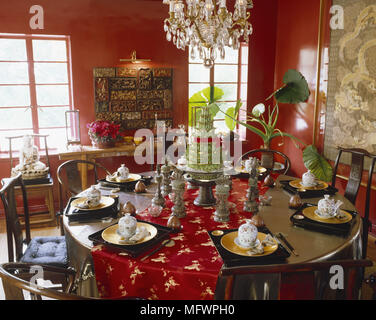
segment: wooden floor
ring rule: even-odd
[[[7,245],[6,232],[5,221],[4,219],[0,219],[0,263],[8,262]],[[32,228],[31,233],[31,237],[42,236],[56,236],[60,235],[60,231],[58,227],[45,227],[43,228]],[[374,273],[376,270],[376,238],[370,235],[368,243],[368,258],[374,261],[375,265],[372,269]],[[5,299],[1,281],[0,282],[0,301]],[[366,290],[365,296],[366,299],[370,297],[371,292],[368,290]]]

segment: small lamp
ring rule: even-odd
[[[81,144],[80,133],[80,125],[79,114],[79,110],[67,110],[65,113],[66,128],[67,148],[71,145],[79,145]]]
[[[141,59],[137,58],[136,50],[134,50],[131,54],[131,58],[129,59],[120,59],[121,62],[127,62],[136,63],[149,62],[152,60],[150,59]]]

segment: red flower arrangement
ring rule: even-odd
[[[119,133],[120,125],[118,125],[113,122],[104,121],[100,120],[98,120],[91,123],[87,124],[87,128],[89,129],[88,134],[94,144],[113,143],[118,139],[119,139]]]

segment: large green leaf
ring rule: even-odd
[[[206,97],[205,98],[210,104],[215,102],[219,100],[223,97],[224,93],[225,92],[221,89],[217,87],[208,87],[202,90],[201,91],[202,96]]]
[[[217,114],[220,109],[218,105],[215,103],[211,103],[209,106],[211,117],[214,118]]]
[[[236,126],[236,122],[232,119],[235,118],[235,108],[233,107],[229,107],[226,112],[225,121],[226,125],[230,131],[232,131],[234,130]],[[232,118],[229,117],[230,116],[232,117]]]
[[[295,104],[296,103],[308,101],[307,100],[310,94],[307,81],[301,73],[293,69],[289,69],[285,74],[283,80],[284,86],[275,92],[275,96],[276,100],[281,103]]]
[[[229,130],[232,131],[235,129],[236,125],[236,121],[232,119],[237,119],[238,117],[239,111],[242,104],[240,101],[241,100],[238,100],[235,107],[232,107],[228,108],[226,112],[229,116],[226,115],[225,118],[225,123]],[[231,118],[229,117],[230,115],[231,117]]]
[[[333,170],[331,166],[322,155],[319,154],[315,146],[309,145],[304,149],[303,154],[303,161],[306,168],[310,170],[316,177],[318,179],[326,182],[330,182],[333,174]]]
[[[219,107],[214,103],[219,100],[223,97],[224,93],[225,92],[221,89],[217,87],[208,87],[195,93],[190,97],[189,102],[189,126],[193,125],[192,120],[193,122],[192,111],[192,107],[199,106],[210,106],[210,110],[213,118],[217,113],[219,109]],[[198,118],[199,116],[199,110],[197,116]]]

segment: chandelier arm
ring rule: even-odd
[[[197,28],[197,24],[196,21],[193,21],[194,26],[195,25],[199,39],[205,48],[206,47],[207,47],[206,41],[204,40],[198,27]]]

